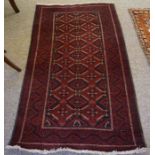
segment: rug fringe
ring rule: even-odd
[[[14,150],[27,152],[32,153],[39,153],[44,154],[55,153],[60,152],[64,152],[68,151],[67,152],[80,154],[83,153],[83,154],[88,153],[94,155],[94,154],[99,155],[117,155],[121,154],[119,155],[124,154],[122,155],[129,154],[134,154],[132,153],[136,154],[143,153],[149,151],[149,148],[137,148],[133,150],[125,151],[114,151],[110,152],[98,151],[82,150],[78,150],[67,148],[60,148],[48,150],[31,149],[29,149],[23,148],[17,145],[11,146],[12,145],[8,145],[7,144],[6,149],[12,149]]]
[[[55,7],[71,6],[69,7],[73,6],[73,7],[81,5],[93,5],[106,4],[112,4],[115,5],[112,3],[108,2],[104,3],[100,3],[96,2],[92,3],[88,2],[84,3],[80,2],[82,3],[71,3],[73,4],[69,3],[63,4],[58,3],[48,4],[36,2],[38,3],[35,4],[39,6],[40,5],[48,6],[53,7],[57,6]]]

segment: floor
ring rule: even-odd
[[[146,143],[148,147],[150,146],[149,141],[149,80],[149,64],[143,52],[138,40],[135,29],[130,16],[128,12],[128,8],[149,8],[149,0],[103,0],[42,0],[15,0],[20,10],[20,14],[15,14],[8,2],[8,0],[5,0],[5,48],[7,51],[6,55],[19,66],[22,68],[22,72],[20,74],[5,64],[5,136],[4,141],[5,139],[5,145],[7,145],[10,139],[15,121],[16,114],[17,110],[22,83],[24,75],[25,67],[29,50],[30,41],[31,37],[31,31],[32,27],[35,8],[36,4],[64,4],[92,3],[114,3],[117,11],[122,28],[127,49],[129,60],[136,92],[137,100],[141,122],[143,130]],[[9,155],[9,151],[5,151],[5,155]],[[61,153],[64,154],[70,154],[68,153]],[[150,153],[145,153],[147,155]]]

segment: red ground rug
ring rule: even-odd
[[[135,95],[130,71],[124,42],[118,18],[113,4],[88,4],[84,5],[56,6],[49,6],[37,5],[36,10],[30,50],[20,102],[15,128],[10,145],[18,145],[24,148],[35,149],[43,149],[70,148],[75,149],[104,151],[121,150],[129,150],[145,146],[142,132],[137,112]]]

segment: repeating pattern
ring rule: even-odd
[[[50,74],[50,78],[49,85],[47,102],[45,114],[44,127],[58,127],[89,128],[94,128],[111,129],[111,122],[108,97],[105,64],[103,54],[104,50],[102,40],[101,31],[98,14],[97,12],[90,12],[71,12],[55,13],[55,25],[53,46],[52,62]]]

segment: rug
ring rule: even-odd
[[[136,30],[137,33],[141,43],[143,49],[145,54],[149,61],[150,57],[150,10],[148,9],[129,9],[129,11],[132,17]]]
[[[145,147],[144,141],[136,105],[136,99],[125,46],[121,29],[115,9],[113,4],[85,4],[83,5],[49,6],[41,5],[37,5],[34,21],[31,44],[20,101],[16,122],[10,145],[17,146],[28,149],[49,150],[53,149],[64,148],[79,150],[109,151],[119,151],[132,150],[138,148]]]

